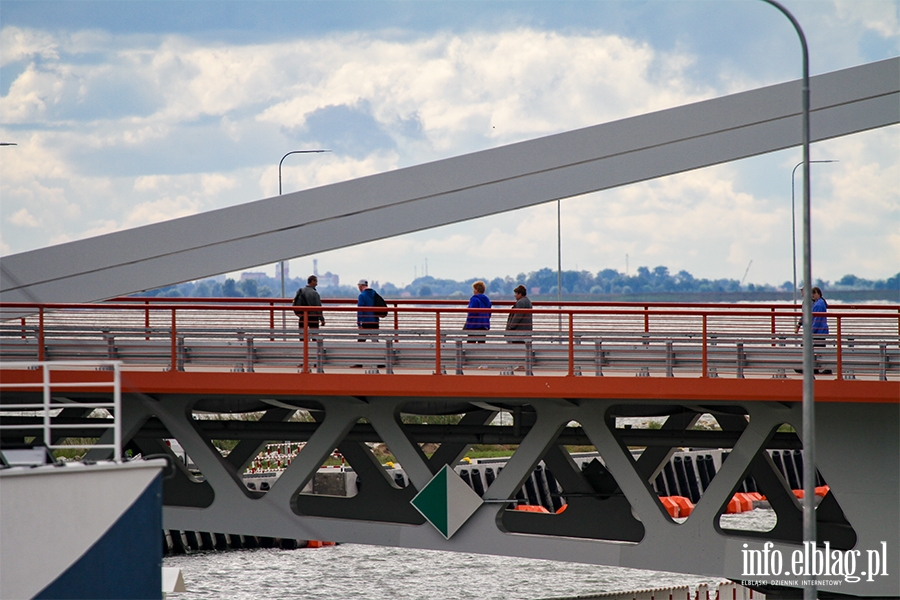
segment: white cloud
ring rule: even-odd
[[[17,27],[4,27],[0,32],[0,47],[2,51],[0,55],[0,67],[19,61],[27,61],[37,57],[45,59],[57,59],[59,55],[58,50],[58,40],[48,32],[38,31],[31,29],[25,29]]]
[[[8,221],[14,225],[22,227],[36,227],[41,226],[39,222],[26,208],[22,208],[9,217]]]
[[[861,25],[868,30],[874,31],[883,38],[896,37],[900,31],[898,24],[898,5],[896,1],[872,0],[834,0],[837,16],[849,24],[856,23]]]
[[[357,125],[312,127],[325,108],[344,107],[370,124],[363,136],[380,134],[384,139],[357,151],[319,155],[283,169],[285,192],[336,182],[489,147],[653,111],[760,85],[752,76],[737,68],[711,82],[696,78],[696,59],[686,45],[666,52],[617,32],[590,33],[580,29],[546,31],[533,27],[420,33],[359,31],[233,44],[168,34],[116,35],[95,30],[64,34],[5,26],[0,32],[3,61],[22,65],[0,102],[4,123],[17,129],[0,131],[2,137],[19,136],[20,145],[0,163],[2,249],[13,252],[277,195],[277,157],[291,148],[328,147]],[[563,268],[623,269],[627,253],[632,271],[640,265],[685,269],[700,277],[741,277],[750,259],[754,260],[748,281],[778,283],[790,277],[789,205],[764,182],[744,175],[748,165],[772,164],[764,159],[753,159],[563,201]],[[839,169],[817,172],[814,240],[825,278],[859,270],[859,276],[884,277],[897,271],[900,252],[897,132],[895,128],[817,145],[817,155],[840,157]],[[556,204],[540,206],[320,255],[320,268],[337,272],[347,281],[360,276],[400,283],[421,270],[427,257],[431,275],[449,277],[512,275],[556,264]],[[863,35],[897,37],[896,2],[840,2],[829,12],[801,5],[813,18],[812,42],[825,50],[816,55],[819,70],[837,56],[858,55]],[[362,148],[365,136],[346,145]]]
[[[183,196],[164,197],[154,201],[140,203],[129,211],[121,226],[133,227],[195,214],[199,211],[200,204],[197,200]]]

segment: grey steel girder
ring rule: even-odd
[[[679,107],[254,202],[4,257],[0,263],[0,302],[83,302],[92,301],[371,241],[602,190],[792,147],[801,144],[801,82],[792,81]],[[900,123],[900,59],[896,58],[820,75],[811,79],[811,140],[818,141]]]
[[[247,490],[234,466],[216,450],[191,415],[196,398],[125,395],[123,409],[132,424],[156,416],[192,458],[206,482],[185,482],[180,489],[180,505],[165,501],[164,528],[169,529],[385,545],[536,558],[691,573],[743,580],[743,544],[758,548],[768,541],[786,558],[801,547],[800,505],[765,451],[775,430],[784,423],[802,429],[801,405],[770,402],[705,402],[701,405],[682,404],[683,413],[674,412],[672,431],[690,428],[700,413],[714,413],[723,429],[741,433],[686,522],[679,523],[668,517],[649,481],[655,465],[636,463],[612,417],[624,408],[621,399],[528,399],[517,403],[530,415],[523,423],[524,438],[482,497],[488,501],[448,540],[410,508],[409,501],[443,465],[427,459],[397,416],[414,398],[383,397],[331,397],[322,405],[324,413],[305,447],[266,494]],[[817,469],[831,489],[830,505],[824,500],[817,510],[820,540],[833,538],[832,547],[858,548],[864,562],[867,550],[879,550],[886,541],[890,559],[895,561],[900,525],[900,404],[823,403],[817,407]],[[360,418],[368,421],[409,475],[410,487],[397,487],[379,467],[356,469],[363,482],[356,498],[314,496],[299,493],[334,449],[356,443],[355,458],[367,451],[363,444],[344,439]],[[591,486],[576,467],[565,473],[568,458],[558,434],[572,421],[579,423],[617,486],[613,503],[585,497],[578,507],[577,496],[590,496]],[[777,514],[778,523],[770,533],[722,529],[718,517],[747,474],[752,473]],[[548,458],[570,506],[562,515],[536,515],[507,510],[508,504],[540,461]],[[889,598],[900,594],[900,572],[888,567],[888,575],[841,584],[842,594]],[[590,534],[603,528],[615,532],[617,522],[626,520],[640,533],[632,538]],[[672,412],[672,402],[640,401],[642,407]],[[478,408],[476,422],[483,422],[493,413]],[[651,463],[666,460],[665,453],[648,455]]]

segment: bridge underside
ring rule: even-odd
[[[507,555],[721,576],[746,581],[742,549],[760,549],[767,540],[787,558],[802,545],[801,506],[769,451],[803,449],[796,432],[803,428],[799,401],[772,401],[777,386],[798,387],[799,381],[767,381],[743,401],[716,400],[715,387],[694,388],[697,401],[654,393],[654,381],[635,377],[632,398],[590,396],[571,387],[572,397],[517,396],[514,377],[482,378],[491,392],[432,396],[378,392],[353,394],[216,392],[123,393],[124,435],[130,449],[146,454],[173,453],[164,440],[176,438],[197,467],[190,471],[177,461],[176,475],[164,483],[164,528]],[[817,470],[830,491],[817,507],[818,541],[840,551],[861,550],[857,572],[863,570],[867,550],[877,550],[887,541],[889,561],[900,536],[900,406],[886,397],[877,402],[841,402],[864,382],[834,382],[838,392],[819,381],[817,411]],[[474,444],[502,444],[510,458],[481,494],[484,502],[450,539],[446,539],[409,502],[444,465],[456,466]],[[670,518],[652,485],[674,452],[682,448],[728,448],[728,457],[705,487],[693,513],[687,520]],[[732,497],[749,475],[770,503],[777,521],[769,531],[736,530],[722,515]],[[266,447],[266,443],[305,442],[304,446],[266,493],[248,489],[241,475]],[[510,510],[519,490],[539,464],[550,473],[568,508],[559,514],[540,514]],[[343,456],[358,478],[358,492],[350,497],[313,495],[302,491],[336,450]],[[841,583],[840,593],[876,597],[898,595],[900,578],[894,564],[886,576]],[[372,452],[375,444],[384,444],[405,472],[409,485],[399,486]],[[580,469],[573,458],[576,450],[598,452],[600,463]],[[579,378],[531,378],[530,389],[563,385]],[[630,428],[622,418],[637,417],[662,423],[659,429]],[[421,425],[421,415],[458,415],[444,424]],[[212,440],[231,440],[235,447],[224,457]],[[249,374],[222,374],[223,386]],[[397,377],[343,377],[365,383]],[[696,429],[700,417],[714,421],[713,429]],[[897,386],[888,382],[871,382],[887,394]],[[299,387],[315,378],[292,376]],[[96,395],[71,393],[72,402]],[[69,413],[71,423],[85,422],[81,416]],[[491,425],[502,412],[505,425]],[[591,385],[599,392],[610,380]]]

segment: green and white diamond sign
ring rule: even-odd
[[[417,495],[411,500],[411,504],[448,540],[468,519],[479,507],[484,501],[446,464]]]

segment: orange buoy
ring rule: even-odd
[[[734,494],[734,498],[737,498],[741,505],[741,512],[745,512],[753,510],[753,499],[749,497],[747,493],[742,492],[738,492]]]
[[[681,496],[669,496],[678,506],[680,510],[680,517],[687,517],[691,514],[694,509],[694,505],[689,498]]]
[[[727,506],[725,513],[728,514],[737,514],[743,512],[743,508],[739,499],[735,497],[732,497]]]
[[[666,510],[670,517],[675,518],[680,517],[680,508],[678,504],[670,497],[660,497],[660,501]]]
[[[517,505],[515,510],[527,512],[542,513],[551,514],[545,507],[536,505]]]

